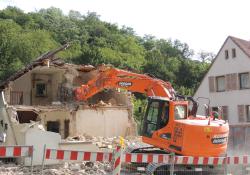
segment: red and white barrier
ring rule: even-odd
[[[245,165],[250,164],[250,155],[246,155],[242,156],[237,156],[227,157],[226,159],[227,161],[225,162],[229,165],[241,165],[239,164]]]
[[[31,157],[33,154],[33,146],[0,146],[0,158],[9,158],[26,157]]]
[[[114,160],[113,175],[120,175],[121,165],[122,148],[119,146],[117,146],[116,151],[114,153]]]
[[[81,161],[93,161],[93,162],[97,161],[108,162],[112,161],[112,153],[104,152],[90,152],[80,151],[64,150],[50,149],[46,149],[45,154],[45,159],[61,160],[65,160],[65,161],[69,160],[74,161],[72,160]]]
[[[31,160],[30,169],[31,174],[33,174],[33,146],[0,146],[0,158],[17,158],[26,157],[30,157]]]
[[[134,162],[139,163],[169,163],[170,161],[170,156],[165,154],[143,154],[131,153],[127,153],[122,156],[122,162],[130,163]]]
[[[250,164],[250,156],[242,156],[222,157],[202,157],[182,156],[174,156],[174,164],[178,164],[207,165],[214,165],[233,164]],[[141,154],[131,153],[127,153],[122,156],[122,162],[131,163],[172,163],[171,161],[171,157],[170,155],[162,154]]]
[[[225,164],[225,162],[226,158],[224,157],[198,157],[182,156],[176,156],[175,158],[175,162],[173,163],[178,164],[182,164],[199,165],[221,165]]]
[[[130,163],[145,163],[168,164],[174,167],[174,165],[225,165],[225,167],[228,165],[245,165],[250,164],[250,156],[242,156],[220,157],[203,157],[181,156],[177,156],[169,154],[150,154],[128,153],[123,153],[121,148],[119,145],[113,153],[109,152],[96,152],[76,151],[70,150],[50,149],[46,148],[45,144],[44,151],[44,155],[42,167],[42,173],[43,175],[44,160],[49,159],[67,161],[90,161],[94,162],[98,161],[107,162],[113,162],[113,175],[119,175],[121,170],[121,162]],[[19,147],[5,148],[5,150],[0,147],[0,157],[3,155],[13,155],[18,156],[25,155],[31,149],[28,147],[22,149],[21,152]]]
[[[112,152],[90,152],[80,151],[64,150],[50,149],[46,149],[45,154],[45,159],[62,160],[91,161],[95,162],[96,161],[111,162],[113,157]],[[250,164],[250,156],[242,156],[220,157],[203,157],[181,156],[174,156],[174,164],[179,164],[202,165],[212,165],[235,164]],[[170,155],[164,154],[147,154],[131,153],[127,153],[120,155],[120,146],[116,151],[114,158],[115,162],[120,161],[120,162],[131,163],[173,163]],[[13,147],[0,147],[0,157],[20,157],[29,156],[32,151],[32,147],[24,147],[17,146]]]

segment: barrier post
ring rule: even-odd
[[[113,173],[111,174],[116,175],[120,175],[121,167],[121,162],[122,150],[124,146],[124,139],[123,137],[119,137],[119,144],[116,148],[116,149],[113,154],[114,155],[113,158],[114,158],[113,161]]]
[[[29,150],[29,154],[31,154],[31,166],[30,164],[31,168],[31,175],[33,175],[33,158],[34,148],[33,145],[30,149],[32,150]]]
[[[114,152],[113,167],[113,173],[111,174],[116,175],[120,175],[121,165],[121,158],[122,150],[121,146],[117,146],[115,151]]]
[[[43,175],[44,163],[45,163],[46,153],[46,145],[45,143],[43,153],[42,166],[41,171],[41,175]]]
[[[172,152],[170,154],[170,175],[174,175],[174,170],[175,158],[175,154],[176,153]]]
[[[224,171],[224,175],[228,175],[228,166],[227,168],[228,162],[228,158],[226,153],[225,158]]]

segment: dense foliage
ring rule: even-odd
[[[61,10],[56,8],[42,9],[36,12],[26,13],[15,7],[8,7],[0,11],[0,82],[16,71],[30,62],[39,55],[47,51],[67,42],[71,42],[72,46],[65,52],[60,55],[65,61],[80,64],[88,64],[97,65],[102,63],[111,64],[117,67],[134,71],[141,73],[148,73],[164,80],[170,81],[176,90],[187,95],[192,95],[208,68],[209,64],[205,61],[206,57],[209,53],[200,53],[202,58],[200,62],[191,59],[193,52],[188,45],[177,40],[172,40],[158,39],[153,36],[147,36],[141,37],[137,36],[132,28],[126,27],[119,28],[116,24],[111,24],[100,20],[99,16],[95,13],[90,13],[83,15],[76,11],[70,11],[68,15],[64,15]],[[137,102],[136,105],[143,102]]]

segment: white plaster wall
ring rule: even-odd
[[[128,110],[123,108],[99,108],[97,109],[90,109],[78,110],[76,113],[76,126],[77,134],[81,134],[85,133],[89,134],[93,136],[102,136],[106,137],[119,136],[125,136],[128,125]]]
[[[104,150],[100,150],[97,145],[91,142],[83,141],[65,141],[67,142],[63,142],[59,143],[59,148],[65,150],[79,150],[84,151],[95,152],[102,151]]]
[[[31,72],[28,72],[22,76],[14,81],[12,87],[12,91],[22,91],[23,93],[23,104],[26,105],[31,105],[31,85],[32,87],[31,82]]]
[[[214,92],[210,93],[209,91],[208,76],[217,76],[229,74],[236,73],[250,72],[250,58],[246,56],[244,52],[229,38],[221,50],[218,54],[216,59],[209,71],[204,78],[194,96],[196,98],[200,96],[206,97],[210,98],[210,106],[228,106],[228,113],[229,123],[232,124],[238,123],[238,111],[237,106],[243,104],[250,104],[250,89],[241,90],[237,90],[222,92]],[[232,58],[232,48],[236,48],[236,58]],[[225,60],[225,50],[229,50],[229,58]],[[198,109],[198,114],[204,114],[204,107]]]
[[[17,144],[17,142],[15,134],[13,131],[12,123],[11,123],[8,112],[6,109],[6,106],[4,97],[4,93],[0,91],[0,120],[3,120],[4,125],[6,123],[8,124],[8,128],[6,132],[4,129],[5,128],[0,125],[0,132],[6,133],[7,137],[6,135],[6,142],[4,143],[0,143],[0,145],[10,145]]]
[[[60,134],[64,139],[64,120],[68,120],[68,119],[70,120],[69,127],[69,135],[72,135],[72,130],[74,127],[74,122],[72,121],[73,119],[71,118],[70,111],[65,110],[65,111],[63,110],[61,111],[51,111],[45,112],[40,114],[39,116],[41,119],[43,125],[46,130],[47,128],[47,121],[59,121],[60,123]]]
[[[59,72],[53,74],[52,77],[52,101],[58,101],[58,92],[59,84],[61,84],[63,80],[63,77],[64,71],[59,71],[61,72],[57,71]]]
[[[42,163],[44,150],[44,146],[46,143],[46,147],[55,149],[59,148],[59,143],[61,140],[61,138],[59,134],[57,133],[45,131],[40,130],[36,128],[32,128],[28,129],[25,135],[25,145],[33,145],[34,150],[33,155],[33,165],[41,165]],[[52,160],[47,160],[46,159],[45,164],[53,164],[58,163],[58,161]],[[25,165],[30,165],[30,158],[26,158],[25,161]]]

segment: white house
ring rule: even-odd
[[[194,96],[195,98],[200,97],[206,97],[210,99],[210,106],[212,110],[216,110],[217,107],[222,107],[223,118],[229,120],[229,124],[237,124],[250,122],[250,75],[249,77],[250,69],[250,41],[243,40],[235,37],[229,36],[225,41],[222,46],[212,64],[210,68],[204,77]],[[198,113],[204,115],[205,107],[200,106]]]

